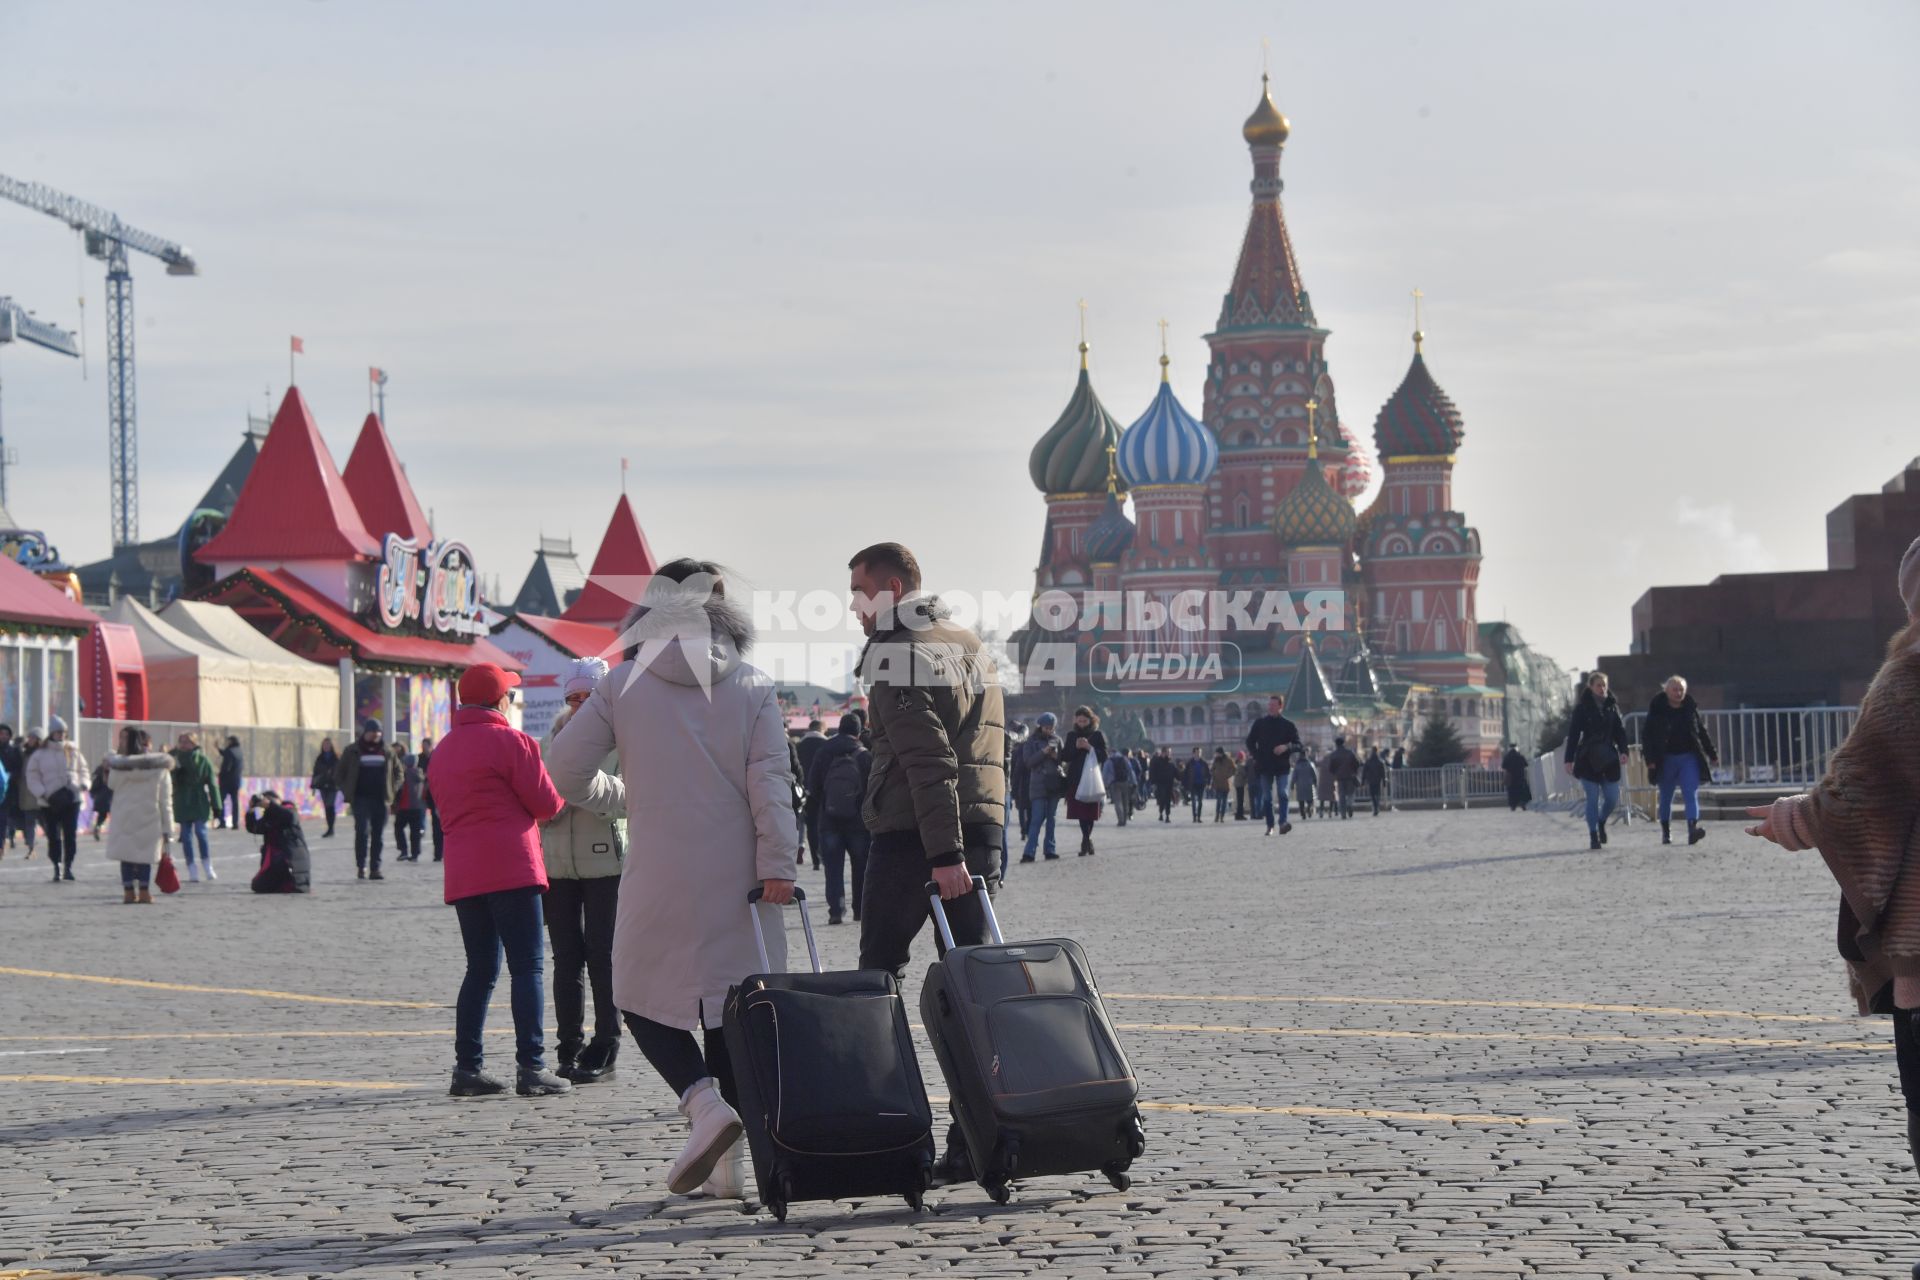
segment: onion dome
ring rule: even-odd
[[[1451,400],[1432,378],[1420,349],[1423,335],[1415,331],[1415,356],[1401,384],[1382,408],[1375,423],[1375,438],[1379,456],[1384,460],[1412,456],[1444,456],[1456,453],[1464,438],[1463,418]]]
[[[1243,126],[1243,137],[1250,146],[1284,146],[1290,134],[1290,124],[1274,103],[1270,95],[1268,75],[1262,74],[1262,98]]]
[[[1219,461],[1219,448],[1213,433],[1186,411],[1172,392],[1168,375],[1169,358],[1161,356],[1162,382],[1148,410],[1124,432],[1119,445],[1118,470],[1129,488],[1145,485],[1197,485],[1207,482]]]
[[[1317,441],[1310,436],[1308,463],[1301,479],[1275,509],[1273,526],[1282,543],[1291,546],[1344,546],[1352,540],[1356,532],[1357,518],[1350,502],[1332,488],[1318,459]]]
[[[1109,450],[1108,492],[1104,509],[1088,527],[1083,536],[1083,546],[1090,564],[1116,564],[1125,552],[1132,547],[1136,531],[1135,526],[1123,511],[1118,494],[1118,478],[1112,456],[1113,451]]]
[[[1091,387],[1087,363],[1088,344],[1083,340],[1080,345],[1081,369],[1075,390],[1063,412],[1030,452],[1029,477],[1040,491],[1049,495],[1096,493],[1108,476],[1107,446],[1117,445],[1121,429]]]

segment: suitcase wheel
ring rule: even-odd
[[[1132,1181],[1127,1171],[1127,1165],[1115,1163],[1105,1166],[1102,1171],[1114,1188],[1121,1191],[1130,1189]]]
[[[793,1186],[791,1176],[784,1174],[779,1179],[778,1186],[774,1196],[767,1206],[778,1220],[782,1223],[786,1222],[789,1205],[793,1197]]]
[[[1144,1131],[1137,1113],[1125,1129],[1125,1146],[1130,1159],[1137,1159],[1145,1152]]]
[[[924,1190],[916,1187],[902,1193],[909,1208],[916,1213],[922,1211],[924,1207]]]
[[[998,1180],[987,1185],[986,1190],[995,1204],[1004,1205],[1010,1201],[1010,1188],[1007,1182]]]

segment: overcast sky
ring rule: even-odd
[[[239,3],[0,3],[0,172],[74,192],[195,250],[204,275],[183,280],[136,260],[142,536],[173,529],[286,376],[287,335],[306,339],[299,380],[341,465],[366,409],[366,367],[389,369],[388,425],[421,499],[512,596],[543,528],[592,553],[631,456],[631,493],[656,552],[721,558],[766,588],[841,588],[848,551],[886,537],[914,546],[936,586],[1028,590],[1044,517],[1025,459],[1073,388],[1078,298],[1088,299],[1096,389],[1123,424],[1142,413],[1156,384],[1157,319],[1171,321],[1176,389],[1197,414],[1205,347],[1245,224],[1250,166],[1238,126],[1257,100],[1261,37],[1271,37],[1274,96],[1294,127],[1283,165],[1286,214],[1349,426],[1365,432],[1409,360],[1409,288],[1426,291],[1430,366],[1466,416],[1455,501],[1483,536],[1481,619],[1507,618],[1568,666],[1627,646],[1630,604],[1651,584],[1703,581],[1722,571],[1823,566],[1825,513],[1850,494],[1877,488],[1920,450],[1910,377],[1920,351],[1919,5],[1535,3],[778,5]],[[103,272],[53,219],[0,202],[0,292],[71,328],[84,291],[91,367],[18,345],[0,357],[13,512],[79,562],[108,549]]]

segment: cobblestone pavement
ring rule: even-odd
[[[113,869],[89,843],[75,883],[54,885],[16,852],[0,864],[0,1267],[160,1276],[914,1276],[1902,1276],[1920,1253],[1887,1024],[1851,1019],[1831,941],[1834,891],[1814,858],[1764,847],[1722,824],[1702,846],[1665,848],[1641,825],[1594,854],[1570,819],[1484,810],[1303,823],[1286,839],[1264,840],[1253,823],[1102,826],[1099,857],[1017,867],[999,908],[1011,935],[1070,934],[1087,944],[1151,1104],[1149,1150],[1126,1193],[1095,1177],[1034,1180],[997,1208],[976,1185],[937,1190],[917,1217],[898,1201],[797,1205],[787,1224],[663,1192],[664,1171],[680,1139],[671,1099],[628,1045],[616,1080],[553,1100],[445,1098],[460,946],[432,864],[393,866],[385,883],[355,883],[345,842],[316,839],[316,895],[255,899],[245,888],[252,857],[241,836],[217,836],[221,879],[149,908],[121,907]],[[820,928],[829,965],[852,964],[854,930]],[[509,1043],[502,1007],[494,1013],[496,1061]]]

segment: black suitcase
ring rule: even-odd
[[[928,884],[935,920],[947,951],[929,970],[921,995],[921,1015],[951,1094],[951,1107],[971,1173],[999,1204],[1007,1202],[1012,1180],[1098,1170],[1122,1191],[1132,1185],[1127,1170],[1144,1149],[1137,1083],[1102,1002],[1082,947],[1067,938],[1005,944],[982,879],[974,880],[994,943],[956,947],[935,885]]]
[[[892,974],[878,969],[822,973],[802,888],[795,887],[813,972],[756,974],[729,991],[723,1014],[723,1033],[732,1066],[761,1202],[782,1222],[793,1202],[899,1194],[917,1211],[930,1184],[935,1153],[931,1113],[902,1000]],[[769,967],[758,914],[750,906],[763,967]],[[747,901],[757,903],[762,891],[755,888]]]

